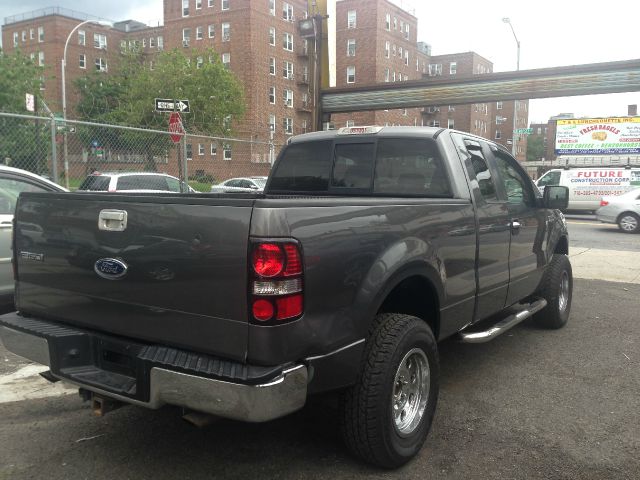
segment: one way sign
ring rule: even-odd
[[[183,100],[165,99],[155,98],[155,110],[158,112],[173,112],[190,113],[190,109],[189,100]]]

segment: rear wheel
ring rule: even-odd
[[[354,454],[367,462],[386,468],[399,467],[415,456],[422,446],[428,434],[435,410],[438,394],[439,367],[436,341],[428,325],[422,319],[402,314],[381,314],[376,317],[375,327],[368,341],[358,382],[343,394],[341,409],[342,417],[341,427],[345,443]]]
[[[626,233],[637,233],[640,229],[640,217],[632,212],[624,212],[618,219],[618,225],[621,230]]]
[[[537,294],[547,301],[547,306],[542,310],[534,315],[534,321],[539,325],[545,328],[557,329],[563,327],[567,322],[569,317],[571,306],[573,281],[571,265],[567,255],[558,254],[554,254],[550,263],[547,268]]]

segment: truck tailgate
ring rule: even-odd
[[[199,195],[131,195],[109,194],[36,194],[21,195],[16,211],[15,245],[17,261],[16,301],[18,310],[23,313],[146,341],[178,346],[240,360],[246,358],[248,329],[247,316],[247,258],[249,227],[254,199]],[[121,224],[122,212],[126,213],[126,227]]]

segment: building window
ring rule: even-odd
[[[394,43],[392,47],[393,56],[396,56],[397,52],[396,46]]]
[[[26,30],[24,30],[21,32],[21,36],[22,42],[26,42],[27,33]]]
[[[448,119],[448,123],[447,128],[452,129],[456,128],[454,126],[455,122],[454,124],[454,119]]]
[[[224,10],[229,10],[229,0],[221,0],[221,9]]]
[[[289,108],[293,108],[293,90],[285,89],[283,92],[283,98],[285,106]]]
[[[271,86],[270,88],[269,86],[269,103],[271,104],[275,104],[275,87]]]
[[[210,153],[212,156],[216,156],[217,154],[217,145],[214,141],[214,143],[211,143],[210,148]]]
[[[287,21],[293,22],[294,21],[293,10],[293,6],[285,2],[283,4],[283,19]]]
[[[288,117],[283,119],[283,126],[285,134],[291,135],[293,132],[293,119]]]
[[[385,82],[389,82],[390,80],[390,72],[389,68],[385,68],[384,79]]]
[[[356,40],[354,39],[348,39],[347,44],[347,56],[355,56],[356,52]]]
[[[78,44],[84,46],[85,46],[86,42],[86,34],[84,30],[79,30],[78,33]]]
[[[202,40],[203,38],[203,28],[202,26],[198,26],[197,28],[196,26],[196,39],[198,40]]]
[[[182,16],[185,17],[189,16],[189,0],[182,0]]]
[[[196,0],[195,2],[195,6],[196,10],[202,9],[202,0]]]
[[[187,160],[191,160],[193,156],[192,149],[192,144],[190,143],[189,142],[186,146],[186,156]]]
[[[499,115],[497,115],[495,119],[495,121],[496,125],[500,125],[505,123],[506,118]]]
[[[449,105],[448,107],[448,111],[451,112],[455,111],[455,106],[453,105]]]
[[[496,130],[495,137],[495,139],[501,139],[501,132],[500,130]]]
[[[409,64],[409,52],[410,51],[406,50],[404,52],[404,63],[407,67]]]
[[[273,16],[275,16],[275,0],[269,0],[269,13]]]
[[[45,57],[44,52],[40,51],[39,53],[38,51],[38,65],[40,66],[44,66],[45,64]]]
[[[293,35],[289,33],[284,33],[283,36],[283,48],[288,51],[293,51]]]
[[[156,38],[154,37],[150,37],[149,40],[149,47],[151,48],[155,48],[156,46]]]
[[[101,58],[96,58],[95,63],[96,70],[100,72],[106,72],[107,70],[107,63],[105,59]]]
[[[441,75],[442,73],[442,64],[429,64],[428,68],[429,76],[434,76]]]
[[[199,142],[198,147],[198,153],[201,157],[202,156],[205,154],[205,148],[204,144],[200,144]]]
[[[44,42],[44,27],[38,27],[38,41],[40,42]]]
[[[275,40],[276,38],[276,31],[274,27],[270,27],[269,30],[269,43],[271,46],[275,46],[276,42]]]
[[[157,39],[157,49],[161,51],[162,49],[163,51],[163,36],[158,36]]]
[[[409,40],[410,38],[410,27],[409,23],[406,23],[404,29],[404,33],[405,39]]]
[[[214,7],[214,4],[215,0],[208,0],[208,6],[209,8]]]
[[[228,23],[222,23],[221,27],[222,41],[226,42],[230,41],[230,24]]]
[[[208,37],[210,38],[214,38],[215,36],[215,25],[211,24],[209,25],[208,26]]]
[[[107,38],[105,34],[101,34],[95,33],[94,36],[94,47],[100,49],[106,49],[107,47]]]
[[[397,19],[395,16],[393,19],[393,29],[396,30],[397,30]]]
[[[232,160],[232,151],[231,146],[229,143],[225,143],[224,145],[223,143],[223,156],[224,160],[228,161]]]
[[[85,54],[80,54],[79,57],[79,66],[81,69],[85,69],[86,67],[86,58]]]
[[[390,58],[390,43],[391,42],[387,41],[385,43],[385,58]]]
[[[352,28],[356,28],[356,23],[357,19],[356,12],[355,10],[349,10],[347,16],[347,28],[351,29]]]
[[[388,31],[390,31],[391,27],[391,16],[388,12],[385,17],[385,29]]]
[[[202,56],[198,56],[196,59],[196,68],[198,69],[202,68],[204,61]]]
[[[284,61],[283,68],[283,77],[287,79],[293,79],[294,77],[294,64],[290,62],[286,61]]]
[[[347,120],[345,124],[346,127],[349,128],[354,126],[355,124],[354,120]]]
[[[496,104],[496,109],[499,110],[503,109],[503,102],[501,101],[497,101]]]
[[[347,83],[355,83],[355,66],[348,66],[347,69]]]
[[[35,37],[35,33],[33,28],[30,28],[29,32],[29,36],[30,40],[33,40]]]
[[[13,35],[13,46],[16,47],[18,46],[19,37],[19,33],[18,32],[14,32]]]
[[[189,45],[191,30],[190,28],[183,28],[182,32],[183,46],[189,46]]]
[[[450,65],[450,75],[455,75],[457,72],[457,62],[451,62]]]
[[[223,53],[222,56],[222,60],[223,66],[227,69],[231,68],[230,67],[230,53]]]
[[[269,117],[269,124],[268,122],[269,130],[271,131],[275,131],[276,125],[276,118],[274,114],[270,114]]]

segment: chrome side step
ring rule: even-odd
[[[522,306],[524,309],[516,313],[510,315],[492,326],[488,330],[481,331],[459,332],[459,340],[466,343],[484,343],[490,341],[520,323],[545,307],[548,303],[543,299],[538,299],[530,304]]]

